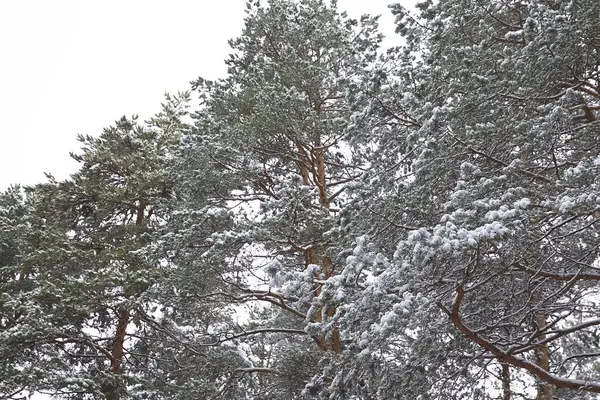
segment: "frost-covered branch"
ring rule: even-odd
[[[460,310],[464,295],[463,285],[459,285],[456,291],[456,295],[451,310],[447,309],[441,302],[437,304],[450,318],[455,327],[467,337],[475,343],[485,349],[497,358],[501,362],[507,363],[515,367],[523,369],[545,382],[554,385],[555,387],[586,391],[596,393],[600,393],[600,382],[595,382],[576,379],[563,378],[552,373],[531,362],[522,359],[502,350],[491,342],[478,335],[463,322],[460,314]]]

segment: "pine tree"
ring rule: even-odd
[[[343,341],[331,318],[336,307],[313,301],[319,296],[322,284],[336,274],[345,259],[341,253],[348,245],[338,231],[339,215],[351,196],[349,189],[364,172],[365,166],[360,158],[360,124],[355,121],[369,104],[363,99],[353,99],[373,74],[380,37],[375,19],[367,17],[357,21],[337,12],[335,2],[274,0],[266,7],[249,3],[244,31],[240,37],[230,42],[233,52],[228,61],[227,78],[213,82],[200,79],[193,85],[201,100],[200,110],[194,115],[195,129],[184,138],[181,156],[174,173],[179,177],[178,193],[183,197],[171,230],[177,234],[176,260],[186,284],[186,292],[193,296],[204,290],[202,283],[207,270],[219,272],[221,278],[210,301],[244,304],[259,301],[279,311],[249,328],[233,327],[232,336],[241,335],[245,344],[255,343],[253,352],[264,347],[263,340],[254,335],[271,334],[268,356],[246,364],[241,371],[270,372],[262,377],[247,373],[249,386],[253,380],[294,382],[294,377],[284,375],[288,360],[317,360],[342,351]],[[332,324],[333,332],[325,336],[322,324]],[[295,381],[295,397],[301,391]],[[310,372],[314,365],[302,368]],[[272,393],[283,393],[281,387]]]
[[[387,170],[390,175],[376,174],[382,190],[365,191],[363,201],[382,199],[377,214],[397,240],[397,247],[387,267],[377,269],[377,251],[358,243],[356,257],[378,274],[359,297],[338,308],[340,327],[365,338],[345,360],[347,364],[337,380],[345,384],[330,389],[342,399],[341,389],[362,375],[380,398],[459,398],[470,393],[508,398],[535,385],[537,399],[587,397],[584,392],[599,393],[594,340],[599,322],[595,317],[597,287],[597,185],[599,148],[597,139],[598,73],[598,3],[590,2],[516,1],[512,2],[449,0],[422,3],[417,17],[395,5],[399,31],[406,39],[406,45],[397,52],[399,88],[406,94],[381,98],[385,106],[395,115],[397,138],[389,147],[410,164],[407,170],[374,160],[378,172]],[[380,351],[379,374],[369,374],[365,360]],[[332,281],[324,290],[332,297],[346,289],[344,282]],[[391,242],[377,235],[387,232],[377,227],[372,241],[382,250]],[[356,270],[355,257],[345,266],[349,274]]]
[[[151,288],[164,277],[167,271],[141,251],[149,244],[152,233],[168,219],[168,203],[174,192],[166,168],[173,147],[179,140],[187,98],[185,94],[180,97],[168,97],[162,111],[145,126],[132,119],[123,118],[97,136],[79,136],[83,153],[71,155],[82,167],[67,180],[59,182],[50,177],[49,182],[27,189],[27,199],[19,199],[15,190],[5,193],[6,202],[14,202],[5,212],[8,240],[2,265],[4,310],[2,349],[13,348],[8,367],[22,371],[21,377],[13,381],[29,392],[37,391],[69,398],[102,398],[115,400],[127,397],[138,377],[134,373],[141,356],[131,351],[149,324],[147,316],[156,305],[148,295]]]

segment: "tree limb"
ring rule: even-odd
[[[499,348],[492,343],[478,335],[474,331],[464,324],[460,316],[460,309],[464,295],[463,285],[461,284],[456,290],[456,295],[451,311],[438,301],[438,306],[450,317],[453,324],[457,329],[472,341],[488,351],[501,362],[506,363],[518,368],[524,369],[542,381],[560,388],[585,391],[595,393],[600,393],[600,382],[593,382],[584,380],[563,378],[547,371],[535,364],[517,357]]]

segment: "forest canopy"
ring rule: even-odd
[[[231,41],[226,76],[218,80],[196,79],[185,92],[167,95],[157,114],[147,121],[123,117],[97,135],[80,135],[81,150],[70,155],[80,167],[69,179],[24,187],[15,185],[0,195],[0,400],[24,399],[36,393],[59,399],[398,399],[402,400],[485,399],[600,399],[600,390],[600,56],[600,3],[596,0],[426,0],[413,11],[391,3],[399,46],[383,50],[376,16],[353,19],[338,10],[335,0],[248,1],[243,32]]]

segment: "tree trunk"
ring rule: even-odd
[[[537,365],[547,371],[549,370],[550,360],[550,355],[547,343],[543,344],[536,347],[535,352],[535,361]],[[553,386],[542,381],[538,381],[538,392],[536,400],[552,400],[554,390]],[[542,314],[537,314],[535,318],[537,327],[539,330],[546,328],[546,316]],[[544,340],[547,336],[542,335],[539,340]]]
[[[319,197],[320,203],[325,209],[329,210],[330,206],[329,198],[327,192],[327,186],[326,179],[325,166],[324,149],[311,150],[311,152],[313,155],[313,160],[316,165],[315,166],[316,175],[315,180],[319,190]]]
[[[319,192],[319,204],[327,210],[329,210],[330,203],[327,193],[324,150],[320,149],[313,149],[307,152],[301,142],[296,142],[296,146],[301,156],[301,160],[298,164],[300,176],[304,185],[310,185],[312,175],[312,182],[317,185]],[[326,256],[320,257],[316,243],[304,251],[305,265],[313,264],[321,267],[321,272],[315,272],[314,278],[321,280],[323,275],[327,279],[333,275],[334,269],[333,264],[330,258]],[[317,337],[315,340],[320,348],[327,351],[333,351],[337,353],[341,352],[341,343],[339,330],[335,327],[330,338],[324,337]],[[315,313],[313,322],[323,322],[323,317],[332,318],[335,313],[335,309],[331,306],[325,310],[321,307]],[[314,296],[317,297],[321,294],[321,284],[315,283],[314,288]]]
[[[129,321],[129,311],[125,309],[121,309],[118,313],[118,318],[114,341],[112,347],[112,354],[111,367],[110,369],[112,373],[118,374],[122,372],[122,363],[124,352],[124,346],[126,335],[126,331]]]
[[[124,307],[120,307],[117,312],[117,321],[114,338],[112,344],[111,349],[110,372],[114,375],[112,380],[106,386],[103,390],[106,400],[119,400],[121,397],[121,385],[118,378],[123,372],[123,359],[125,352],[125,341],[127,333],[127,328],[129,324],[131,315],[129,310]],[[139,204],[135,212],[135,225],[140,227],[145,221],[145,216],[146,204],[144,200],[140,200]],[[124,294],[125,298],[129,298],[132,294],[131,287],[124,287]]]
[[[508,363],[502,362],[501,363],[502,372],[501,374],[503,389],[503,400],[510,400],[512,395],[511,391],[511,387],[510,382],[511,384],[510,368]]]
[[[117,324],[114,339],[111,348],[111,358],[110,371],[114,376],[103,386],[102,390],[106,400],[119,400],[121,397],[121,386],[117,376],[121,375],[123,371],[123,359],[125,346],[126,330],[129,323],[130,314],[128,310],[123,308],[118,311],[117,316]]]

